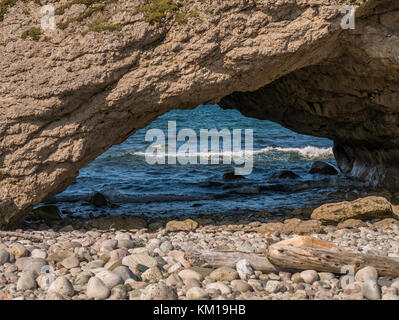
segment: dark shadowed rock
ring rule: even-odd
[[[31,213],[28,217],[30,220],[34,220],[55,221],[62,220],[62,218],[60,214],[60,211],[57,206],[53,205],[46,205],[33,209]]]
[[[109,202],[107,198],[102,194],[98,192],[95,192],[90,198],[89,202],[95,206],[98,207],[104,207],[109,205]]]
[[[277,172],[272,175],[272,178],[285,179],[294,179],[299,178],[299,175],[298,175],[292,171],[288,170],[283,170],[278,172]]]
[[[315,161],[312,165],[311,169],[310,169],[309,173],[314,174],[333,175],[337,175],[338,173],[337,169],[331,165],[325,162],[321,161]]]

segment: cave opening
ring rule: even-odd
[[[180,218],[194,216],[250,214],[254,212],[275,212],[284,214],[297,208],[316,206],[324,201],[342,197],[353,189],[353,183],[341,175],[310,174],[309,171],[314,161],[323,161],[336,167],[332,150],[333,142],[329,139],[299,134],[270,121],[246,117],[234,109],[225,110],[217,105],[201,105],[191,110],[173,110],[163,115],[146,127],[136,132],[121,144],[115,145],[80,171],[75,183],[71,185],[63,192],[46,202],[56,204],[62,212],[74,217],[98,217],[123,214],[148,217],[156,219],[169,218]],[[251,173],[239,179],[229,179],[228,174],[234,170],[234,164],[226,164],[221,161],[217,164],[181,163],[171,164],[167,162],[163,164],[148,162],[148,148],[155,141],[146,141],[146,134],[153,129],[167,132],[170,121],[174,121],[178,130],[190,129],[197,133],[204,129],[228,130],[241,129],[253,129],[253,168]],[[94,205],[90,200],[97,191],[103,195],[110,201],[106,206]],[[219,157],[223,157],[223,139],[220,139]],[[165,150],[170,146],[166,143]]]

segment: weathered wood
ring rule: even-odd
[[[285,269],[308,270],[310,269],[318,271],[330,272],[339,274],[344,273],[343,266],[352,266],[355,272],[366,266],[373,266],[378,272],[379,276],[386,276],[399,277],[399,259],[373,255],[362,254],[358,253],[328,250],[314,247],[297,247],[290,245],[282,245],[278,243],[269,247],[268,252],[268,260],[274,265],[279,268]]]
[[[210,267],[217,268],[225,266],[235,268],[238,261],[242,259],[246,259],[252,266],[256,270],[264,272],[276,272],[277,270],[269,261],[266,256],[267,255],[261,254],[250,253],[235,251],[211,251],[206,250],[202,251],[193,251],[186,253],[186,257],[192,264],[197,265],[206,265]]]
[[[0,231],[0,237],[16,237],[31,240],[39,241],[43,241],[44,237],[42,236],[33,235],[29,234],[26,234],[18,232],[4,231]]]
[[[333,248],[335,248],[345,252],[348,251],[345,249],[340,247],[333,243],[313,237],[309,236],[298,236],[293,238],[292,238],[281,241],[274,244],[275,245],[284,245],[298,247],[306,247],[324,249],[329,250]]]

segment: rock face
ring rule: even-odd
[[[393,217],[394,215],[391,204],[385,198],[381,197],[369,196],[371,197],[361,198],[348,203],[347,201],[336,203],[331,203],[323,205],[313,211],[311,218],[326,223],[338,223],[348,219],[353,219],[366,220],[376,218],[386,218]]]
[[[225,108],[236,108],[248,116],[275,121],[297,132],[330,138],[335,141],[334,151],[339,167],[345,174],[367,180],[372,184],[398,185],[399,175],[397,164],[399,157],[398,125],[399,41],[398,32],[399,3],[394,0],[343,1],[339,0],[227,0],[223,1],[173,0],[155,15],[152,7],[139,0],[117,2],[108,0],[85,2],[64,0],[42,2],[55,5],[57,29],[44,31],[39,29],[42,16],[37,1],[7,2],[6,10],[0,10],[0,229],[20,221],[34,205],[63,190],[74,181],[80,169],[115,144],[120,143],[136,131],[171,109],[193,108],[200,104],[218,103]],[[342,5],[352,2],[357,6],[356,30],[343,30],[340,26]],[[84,3],[93,3],[89,9]]]

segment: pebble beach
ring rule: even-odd
[[[203,264],[199,265],[189,256],[192,251],[217,251],[265,254],[271,244],[305,234],[333,243],[349,251],[399,259],[399,221],[391,218],[366,221],[351,219],[337,225],[322,225],[314,220],[297,218],[277,219],[264,214],[247,219],[243,217],[219,222],[208,219],[199,219],[169,222],[165,225],[146,224],[140,218],[130,217],[121,218],[113,217],[69,224],[59,222],[48,225],[40,221],[12,231],[2,232],[0,240],[0,299],[27,300],[78,300],[97,299],[120,300],[198,299],[215,300],[352,300],[399,300],[399,278],[378,275],[377,270],[371,266],[363,268],[355,273],[337,274],[312,270],[265,272],[256,269],[245,259],[238,260],[235,266],[227,265],[216,268]],[[281,225],[292,226],[281,229]]]

